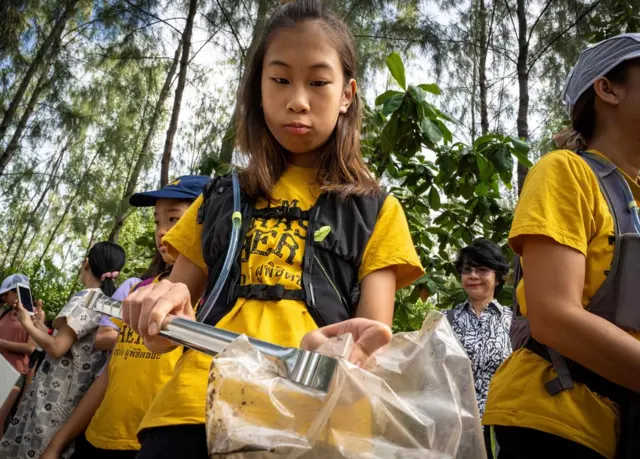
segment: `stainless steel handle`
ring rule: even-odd
[[[160,336],[182,345],[214,356],[223,351],[225,347],[241,335],[194,321],[178,317],[175,317],[161,329]],[[262,352],[273,357],[282,357],[288,355],[290,349],[252,338],[248,338],[252,345]]]
[[[223,351],[225,347],[241,335],[195,321],[178,317],[174,317],[169,323],[164,326],[160,332],[160,336],[182,345],[214,356]],[[101,292],[91,291],[88,295],[86,301],[86,307],[103,313],[112,317],[121,318],[121,311],[122,303],[107,296]],[[252,345],[265,354],[274,357],[283,359],[290,355],[293,349],[279,346],[260,340],[248,338]]]

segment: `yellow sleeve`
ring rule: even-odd
[[[164,236],[163,240],[170,254],[176,259],[180,253],[202,269],[206,273],[208,272],[206,264],[203,259],[201,241],[202,229],[202,225],[197,223],[197,216],[199,208],[203,201],[202,195],[197,198],[171,230]]]
[[[584,160],[574,153],[566,150],[559,150],[547,154],[532,168],[527,177],[518,203],[509,237],[509,243],[516,254],[521,255],[523,242],[527,236],[546,236],[558,243],[578,250],[586,256],[588,243],[596,229],[594,216],[595,206],[598,199],[599,185],[595,175]]]
[[[409,285],[424,274],[422,267],[410,234],[408,224],[403,210],[399,201],[394,196],[388,196],[383,203],[379,216],[371,236],[365,249],[359,273],[359,281],[369,274],[377,270],[395,266],[397,279],[395,288],[399,289]]]

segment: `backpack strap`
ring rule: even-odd
[[[514,254],[513,263],[513,281],[512,304],[512,310],[514,318],[521,317],[522,315],[519,303],[517,297],[517,288],[522,277],[522,267],[520,257]]]
[[[630,188],[624,177],[613,163],[593,153],[587,152],[577,152],[585,160],[597,177],[603,195],[613,216],[616,235],[623,234],[640,232],[640,230],[634,222],[638,217],[638,208]]]

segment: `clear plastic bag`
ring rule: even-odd
[[[340,361],[332,389],[326,394],[292,383],[280,376],[277,365],[254,348],[243,336],[226,348],[212,363],[207,398],[207,431],[210,457],[235,459],[310,458],[332,459],[345,458],[423,459],[438,458],[486,459],[469,359],[443,315],[437,312],[429,312],[419,332],[394,334],[390,344],[380,349],[359,368],[344,360]],[[320,351],[328,355],[348,356],[353,342],[349,335],[328,341]]]

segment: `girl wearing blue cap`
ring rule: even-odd
[[[635,207],[640,200],[640,34],[624,34],[599,43],[584,52],[569,76],[564,96],[573,127],[555,139],[567,147],[547,154],[530,171],[520,196],[509,238],[511,248],[522,258],[523,276],[517,288],[517,300],[529,323],[531,336],[499,369],[491,383],[483,424],[493,426],[499,448],[498,458],[574,457],[579,458],[640,458],[639,410],[635,414],[635,423],[630,421],[640,388],[640,329],[637,280],[639,254],[620,247],[637,237],[639,226]]]
[[[176,362],[182,353],[181,348],[165,354],[150,353],[136,333],[120,321],[113,319],[119,327],[118,336],[106,369],[95,382],[70,419],[58,432],[41,457],[45,459],[58,458],[68,453],[67,446],[76,438],[74,458],[135,458],[140,447],[136,435],[141,420],[158,391],[170,377]],[[156,244],[160,257],[152,263],[152,269],[161,271],[159,275],[146,279],[132,289],[160,281],[170,274],[174,260],[162,242],[162,238],[178,221],[191,204],[201,193],[209,178],[205,176],[182,176],[160,190],[137,193],[131,197],[130,204],[135,207],[154,207],[155,235]]]

